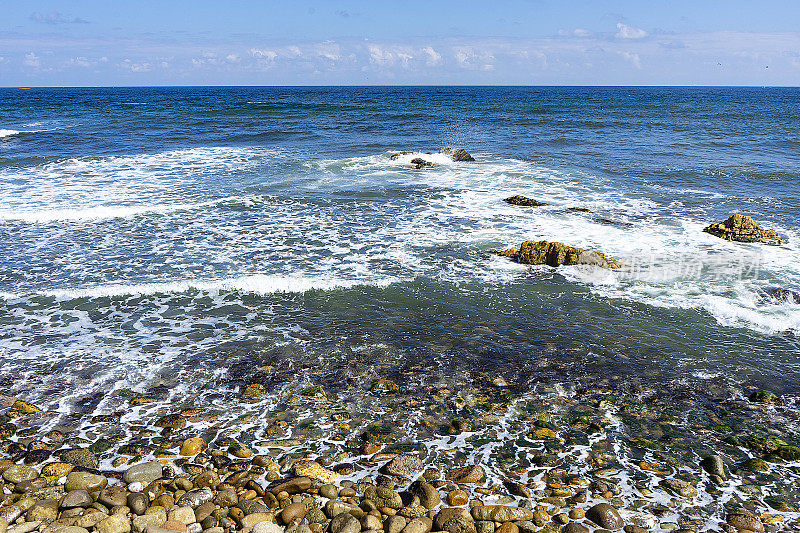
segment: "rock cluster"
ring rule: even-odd
[[[777,245],[785,243],[775,231],[771,229],[767,230],[762,229],[751,217],[738,214],[734,214],[723,222],[708,226],[702,231],[726,240],[732,241],[752,243],[756,242],[773,245]]]
[[[494,253],[502,256],[509,257],[522,264],[539,265],[547,265],[555,267],[566,265],[591,265],[611,269],[618,269],[625,266],[615,259],[602,253],[568,246],[558,242],[538,241],[526,241],[521,244],[519,250],[511,249]]]

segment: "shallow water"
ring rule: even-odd
[[[321,368],[366,346],[380,346],[391,368],[411,358],[468,372],[502,365],[535,366],[546,346],[576,373],[559,376],[565,381],[610,373],[666,380],[717,376],[790,394],[799,392],[800,305],[762,300],[760,291],[771,286],[800,291],[800,124],[800,89],[722,88],[125,88],[0,90],[0,355],[9,392],[61,411],[102,409],[101,396],[118,387],[147,391],[169,375],[200,389],[239,379],[233,369],[257,366],[267,357],[316,362]],[[601,250],[636,267],[634,273],[522,267],[488,253],[530,239],[546,239]],[[700,231],[736,211],[749,214],[789,239],[785,246],[769,247],[725,242]],[[415,153],[391,160],[394,150],[435,151],[442,146],[467,147],[478,161],[457,164],[438,154]],[[521,193],[552,205],[528,209],[507,205],[502,198]],[[416,171],[409,160],[421,155],[437,165]],[[593,213],[568,212],[569,207],[588,207]]]

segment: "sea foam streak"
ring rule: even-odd
[[[16,130],[6,129],[0,129],[0,138],[8,137],[22,134],[23,133],[29,133]]]
[[[280,293],[296,293],[314,290],[330,290],[347,288],[362,285],[387,286],[400,280],[388,277],[377,280],[359,280],[309,277],[305,276],[288,276],[252,275],[220,280],[191,280],[155,283],[131,284],[107,284],[90,288],[43,291],[42,295],[56,297],[60,299],[95,298],[124,296],[183,293],[195,290],[211,294],[219,294],[227,292],[237,292],[261,295]]]

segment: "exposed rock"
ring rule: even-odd
[[[99,461],[93,452],[87,448],[76,448],[67,450],[61,453],[61,461],[77,466],[94,469],[99,465]]]
[[[324,483],[331,483],[339,477],[339,474],[324,467],[315,461],[300,461],[293,466],[294,475],[299,476],[305,476],[312,479],[316,479],[321,481]]]
[[[155,462],[145,462],[132,466],[126,470],[123,476],[123,480],[127,483],[140,482],[147,484],[162,477],[162,464]]]
[[[395,160],[397,159],[403,155],[407,155],[413,153],[413,152],[404,151],[400,151],[392,154],[391,154],[390,158],[391,160]]]
[[[402,498],[398,492],[388,487],[382,487],[368,486],[364,493],[365,498],[372,501],[379,508],[385,508],[400,509],[403,505]]]
[[[734,214],[722,223],[714,224],[706,227],[703,231],[726,240],[751,243],[756,242],[773,245],[783,244],[785,241],[781,239],[777,232],[771,229],[767,230],[762,229],[751,217],[738,214]]]
[[[469,465],[464,467],[452,469],[447,472],[446,477],[449,480],[459,484],[468,483],[477,483],[484,476],[484,472],[481,466],[477,465]]]
[[[487,520],[496,522],[519,521],[528,521],[534,519],[534,513],[529,509],[524,508],[498,505],[486,505],[472,508],[472,517],[476,520]]]
[[[197,437],[191,438],[185,440],[182,445],[180,450],[180,454],[185,457],[195,456],[206,448],[206,443],[204,439]]]
[[[449,533],[476,533],[474,519],[468,510],[461,508],[442,508],[436,515],[434,519],[434,526],[437,531],[446,531]]]
[[[747,530],[756,533],[764,533],[764,525],[759,519],[751,515],[743,513],[732,513],[726,516],[726,520],[727,524],[739,530]]]
[[[591,213],[593,212],[589,209],[584,207],[571,207],[567,208],[569,211],[585,213]]]
[[[63,509],[83,508],[91,506],[94,501],[88,492],[84,490],[74,490],[67,493],[62,499],[59,506]]]
[[[431,531],[433,523],[431,519],[427,517],[416,517],[409,521],[407,525],[403,530],[403,533],[428,533]]]
[[[757,403],[771,404],[778,405],[784,404],[780,397],[770,391],[764,390],[758,390],[751,393],[748,398],[750,402]]]
[[[527,241],[522,243],[519,251],[507,250],[494,253],[511,258],[522,264],[543,264],[555,267],[566,265],[594,265],[602,268],[615,269],[621,269],[624,265],[615,259],[599,252],[570,247],[558,242],[538,241]]]
[[[332,519],[329,526],[331,533],[359,533],[361,530],[361,525],[358,519],[349,513],[341,513]]]
[[[424,167],[430,167],[434,166],[434,164],[421,158],[415,158],[411,160],[411,164],[415,166],[416,169],[420,169]]]
[[[760,295],[761,303],[770,304],[800,304],[800,292],[776,287],[772,287],[763,290]]]
[[[99,533],[127,533],[131,531],[131,524],[127,517],[123,514],[115,514],[103,520],[95,525],[95,530]]]
[[[464,149],[459,149],[443,148],[439,150],[439,154],[440,153],[448,155],[456,162],[471,162],[475,161],[474,157]]]
[[[98,496],[97,501],[102,504],[110,508],[118,506],[122,506],[127,504],[127,491],[123,486],[117,485],[109,486],[103,489]]]
[[[17,484],[37,478],[38,474],[34,468],[24,465],[13,465],[6,469],[2,474],[3,479],[13,484]]]
[[[437,489],[428,483],[420,480],[412,484],[409,489],[411,493],[418,497],[420,504],[427,509],[432,509],[438,506],[441,502],[441,497]]]
[[[704,470],[711,475],[715,475],[719,477],[725,481],[726,477],[724,463],[721,457],[717,455],[706,456],[701,462],[701,465]]]
[[[147,509],[149,503],[147,497],[144,493],[140,492],[136,492],[128,495],[126,499],[126,503],[127,505],[135,515],[143,515]]]
[[[424,466],[419,457],[412,455],[398,455],[383,467],[383,470],[386,474],[391,475],[412,478],[419,474],[423,470]]]
[[[695,498],[698,494],[697,489],[690,483],[680,479],[674,478],[669,478],[661,481],[659,484],[675,494],[688,498]]]
[[[616,530],[623,527],[624,523],[616,508],[606,503],[601,503],[595,505],[586,511],[586,518],[593,522],[602,528],[610,530]]]
[[[549,205],[549,204],[530,198],[520,195],[517,195],[503,199],[506,203],[517,206],[530,207],[537,207]]]
[[[65,490],[69,491],[76,490],[85,490],[91,493],[99,491],[106,487],[108,481],[106,477],[101,475],[88,472],[77,472],[73,471],[68,474],[65,486]]]
[[[294,478],[286,480],[278,481],[270,485],[267,489],[274,494],[279,494],[282,490],[290,494],[296,494],[307,490],[312,486],[312,482],[310,478],[303,476]]]
[[[585,526],[579,523],[575,522],[571,522],[567,524],[562,528],[562,533],[589,533],[589,529]]]
[[[205,503],[212,501],[214,497],[213,492],[207,488],[201,488],[188,491],[179,498],[176,503],[177,505],[182,506],[190,507],[194,509]]]

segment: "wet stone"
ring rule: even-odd
[[[127,504],[127,492],[125,488],[118,485],[107,487],[101,491],[98,497],[98,502],[108,507],[123,506]]]
[[[3,479],[8,482],[16,484],[35,479],[39,474],[34,468],[24,465],[13,465],[5,470],[2,475]]]
[[[143,515],[148,507],[149,502],[147,496],[143,493],[139,492],[135,492],[128,495],[126,499],[126,504],[131,510],[131,512],[137,515]]]
[[[361,529],[361,525],[358,519],[348,513],[341,513],[332,519],[329,526],[331,533],[360,533]]]
[[[474,519],[468,510],[461,508],[443,508],[437,514],[434,519],[434,528],[438,531],[446,531],[449,533],[476,533]]]
[[[269,510],[265,504],[259,501],[253,500],[243,500],[238,503],[237,507],[242,510],[245,515],[256,513],[261,513],[266,512]]]
[[[616,508],[608,504],[602,503],[595,505],[586,511],[586,518],[593,522],[602,528],[610,530],[616,530],[623,527],[624,523]]]
[[[488,505],[486,506],[480,506],[472,508],[472,517],[476,520],[490,520],[496,522],[517,521],[534,520],[534,513],[529,509],[518,507],[495,505]]]
[[[727,524],[739,530],[747,530],[756,533],[764,533],[764,528],[763,524],[759,519],[748,514],[740,513],[732,513],[727,516],[726,519]]]
[[[126,470],[123,476],[123,480],[127,483],[142,482],[140,483],[148,484],[153,481],[162,477],[162,464],[155,462],[145,462],[132,466]]]
[[[475,465],[470,465],[462,468],[453,469],[447,472],[446,479],[460,484],[464,483],[468,484],[472,483],[476,483],[482,479],[484,475],[482,467]]]
[[[585,526],[579,523],[575,522],[571,522],[567,524],[562,528],[562,533],[589,533],[589,529]]]
[[[93,469],[97,468],[99,464],[99,460],[91,450],[87,448],[74,448],[61,453],[61,461],[78,466]]]
[[[65,490],[69,491],[76,490],[85,490],[91,493],[99,491],[106,487],[108,480],[104,476],[87,472],[77,472],[73,471],[67,476],[67,480],[65,486]]]
[[[177,505],[182,506],[187,506],[192,508],[196,508],[205,503],[212,501],[214,497],[213,492],[207,488],[203,488],[199,489],[194,489],[182,495],[177,501]]]

